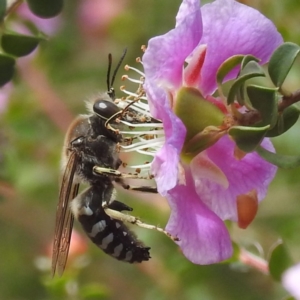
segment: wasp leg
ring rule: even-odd
[[[120,172],[120,171],[108,168],[98,167],[100,166],[94,166],[93,169],[93,173],[97,175],[103,175],[115,177],[114,181],[121,185],[124,189],[128,190],[145,192],[152,193],[158,193],[156,187],[144,186],[131,186],[127,184],[122,180],[126,178],[129,179],[148,179],[150,178],[141,177],[137,174],[129,174]]]
[[[136,217],[129,215],[124,214],[118,211],[111,209],[104,203],[103,202],[103,207],[105,211],[106,214],[112,218],[115,219],[119,220],[123,222],[126,222],[137,225],[137,226],[148,229],[155,230],[164,234],[168,237],[174,241],[179,241],[179,238],[177,237],[172,236],[171,234],[162,228],[161,228],[157,226],[144,223],[141,221]]]
[[[96,175],[101,175],[110,176],[118,178],[124,178],[141,179],[146,179],[137,175],[139,174],[131,174],[123,173],[117,170],[113,169],[100,167],[98,166],[94,166],[93,169],[93,173]]]
[[[125,211],[133,211],[133,208],[132,208],[121,202],[116,200],[114,200],[114,201],[108,204],[107,207],[113,210],[120,211],[118,212]]]
[[[117,178],[116,180],[115,178],[115,182],[121,185],[124,189],[132,191],[138,191],[150,193],[158,193],[157,189],[156,187],[146,186],[133,186],[129,185],[122,180],[121,178]]]

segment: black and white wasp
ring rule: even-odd
[[[119,157],[118,145],[122,142],[122,136],[115,128],[121,125],[115,119],[122,111],[113,101],[116,97],[112,87],[116,74],[127,52],[125,50],[110,80],[112,58],[109,53],[109,65],[107,77],[107,83],[108,91],[94,100],[89,115],[81,115],[75,119],[68,129],[65,139],[62,157],[62,166],[63,172],[56,214],[55,232],[52,259],[52,276],[57,272],[60,276],[63,272],[67,261],[74,218],[78,220],[89,237],[98,247],[111,256],[119,260],[131,263],[150,260],[149,247],[145,247],[125,225],[123,221],[132,223],[146,228],[155,229],[163,232],[169,236],[163,229],[143,223],[135,217],[124,214],[120,211],[133,211],[125,204],[115,200],[115,190],[112,182],[116,182],[127,189],[150,192],[156,192],[156,188],[146,187],[131,187],[124,182],[125,175],[117,170],[122,163]],[[79,194],[79,185],[83,182],[88,183],[89,187]]]

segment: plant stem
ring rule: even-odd
[[[260,257],[257,256],[243,249],[240,250],[240,255],[239,257],[241,262],[246,265],[251,267],[259,271],[264,274],[269,274],[268,262]]]

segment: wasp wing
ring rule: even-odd
[[[55,231],[53,247],[52,258],[52,276],[54,276],[56,270],[61,277],[65,267],[67,260],[69,249],[74,218],[69,207],[70,201],[76,197],[78,193],[79,185],[78,183],[73,183],[79,157],[77,153],[74,150],[70,155],[62,178],[60,191],[59,196],[59,201],[57,206],[56,215]]]

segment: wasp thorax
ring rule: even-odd
[[[101,118],[105,120],[107,120],[113,116],[121,110],[116,104],[111,101],[107,100],[96,100],[93,106],[93,111]]]

